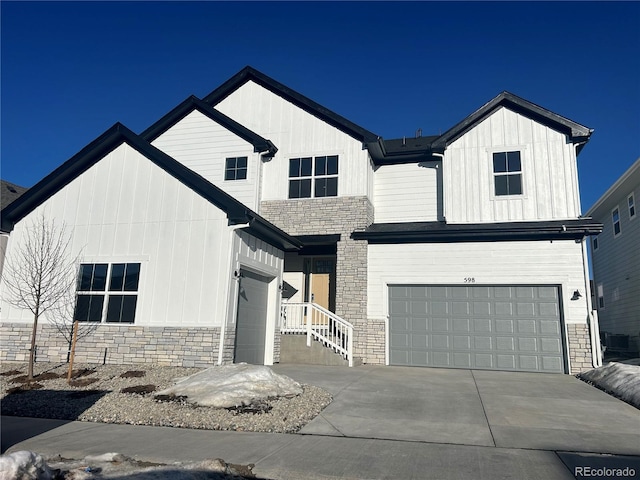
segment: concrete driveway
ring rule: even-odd
[[[319,435],[524,449],[579,452],[593,452],[626,455],[640,455],[640,412],[635,408],[569,375],[405,367],[364,366],[355,368],[290,365],[276,365],[274,370],[303,383],[310,383],[324,388],[333,394],[334,400],[318,417],[302,429],[301,433]]]
[[[301,382],[323,387],[334,395],[334,401],[298,434],[280,434],[194,430],[175,428],[57,421],[3,416],[1,424],[2,442],[9,451],[32,450],[47,456],[60,455],[66,458],[81,458],[85,455],[118,452],[138,459],[163,463],[193,461],[219,457],[231,463],[255,464],[254,472],[261,478],[284,480],[377,479],[399,479],[488,480],[516,478],[520,480],[572,480],[584,478],[580,473],[586,468],[632,468],[640,476],[640,411],[570,376],[442,369],[365,366],[352,368],[297,365],[278,365],[272,368]]]

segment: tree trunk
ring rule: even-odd
[[[33,369],[35,361],[35,348],[36,344],[37,328],[39,314],[37,310],[34,316],[34,320],[32,332],[30,352],[28,370],[28,375],[27,380],[33,380]]]

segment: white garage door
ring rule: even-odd
[[[497,286],[390,285],[389,289],[390,321],[389,344],[390,364],[420,366],[564,373],[566,366],[560,310],[561,301],[558,287],[541,285],[525,286]]]

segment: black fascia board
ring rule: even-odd
[[[418,222],[375,224],[370,225],[365,231],[353,232],[350,236],[356,240],[365,240],[373,244],[416,243],[488,242],[503,241],[552,240],[581,240],[588,235],[595,235],[602,232],[603,225],[588,218],[562,221],[522,222],[507,222],[491,224],[447,224],[443,222]]]
[[[203,98],[203,101],[214,107],[236,90],[247,82],[251,80],[277,95],[299,107],[308,113],[337,128],[347,134],[361,141],[365,145],[376,140],[378,136],[314,101],[277,81],[250,66],[246,67]]]
[[[266,152],[264,156],[273,157],[278,149],[270,140],[266,139],[215,109],[203,101],[192,95],[144,131],[140,136],[145,140],[150,143],[152,142],[176,124],[194,110],[198,111],[231,132],[248,142],[252,144],[256,153]]]
[[[425,162],[426,161],[436,161],[441,159],[432,155],[431,141],[439,137],[435,136],[433,137],[424,137],[424,145],[419,148],[409,146],[404,150],[398,148],[393,144],[403,139],[398,139],[389,141],[381,138],[366,145],[373,163],[376,166],[400,164]]]
[[[293,250],[300,248],[302,244],[264,219],[231,196],[211,183],[203,177],[152,145],[120,123],[116,124],[82,150],[35,185],[23,195],[0,212],[2,219],[2,231],[10,232],[15,224],[53,195],[90,168],[121,144],[126,143],[173,177],[211,203],[225,212],[230,224],[256,223],[255,230],[261,232],[267,242],[275,246],[284,245]]]
[[[341,234],[320,234],[316,235],[299,235],[293,236],[305,246],[331,245],[335,245],[341,238]]]
[[[448,130],[431,144],[432,152],[443,153],[447,146],[457,139],[485,118],[502,106],[533,120],[568,135],[572,143],[579,143],[581,148],[588,141],[594,130],[553,112],[509,92],[504,91],[460,122]]]
[[[248,233],[272,245],[277,247],[286,252],[292,252],[299,251],[303,246],[301,242],[294,237],[289,235],[254,212],[248,210],[248,216],[250,217],[249,226],[241,229]]]

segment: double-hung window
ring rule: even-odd
[[[493,153],[493,168],[495,195],[497,196],[518,195],[522,194],[522,173],[521,156],[520,151],[511,151],[509,152],[499,152]]]
[[[338,192],[338,155],[325,156],[293,158],[289,160],[289,198],[293,199],[298,198],[304,198],[337,196]]]
[[[636,216],[636,211],[634,195],[633,193],[628,196],[628,201],[627,199],[628,204],[629,218],[632,219]]]
[[[614,237],[620,234],[621,232],[620,216],[618,207],[617,209],[616,207],[612,212],[612,221]]]
[[[84,322],[134,323],[137,300],[140,271],[140,263],[97,263],[93,264],[81,264],[77,284],[77,298],[74,319]]]
[[[226,158],[225,167],[225,180],[243,180],[247,178],[247,157],[230,157]]]

